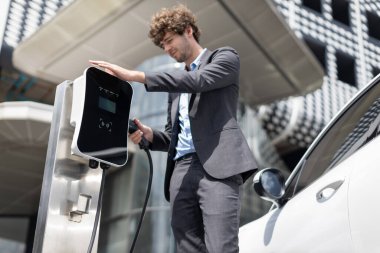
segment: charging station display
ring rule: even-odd
[[[90,67],[84,71],[83,76],[74,81],[74,87],[72,115],[72,123],[75,127],[72,149],[72,153],[82,156],[117,167],[122,166],[127,162],[128,157],[127,152],[128,122],[133,91],[130,84],[94,67]]]

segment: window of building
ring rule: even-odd
[[[367,20],[368,32],[369,36],[375,38],[375,39],[380,40],[380,17],[376,14],[368,11],[366,12]]]
[[[322,13],[321,2],[320,0],[302,0],[302,4],[307,7],[311,9],[320,13]]]
[[[332,0],[332,11],[333,19],[342,23],[348,26],[350,25],[349,14],[349,1],[347,0]]]
[[[349,55],[339,51],[337,51],[336,56],[337,70],[338,74],[338,78],[339,80],[348,84],[352,86],[356,86],[355,69],[355,58]]]
[[[32,245],[27,245],[28,230],[29,224],[29,219],[26,217],[8,216],[2,216],[0,219],[0,252],[11,252],[18,253],[31,252],[31,246]],[[30,250],[29,252],[26,249]],[[33,243],[33,239],[31,242]]]
[[[378,75],[379,73],[380,75],[380,69],[375,67],[373,67],[372,72],[372,76],[374,77]]]
[[[304,37],[304,40],[306,44],[310,49],[319,62],[323,68],[325,71],[326,69],[326,45],[319,41],[313,38],[309,37]]]

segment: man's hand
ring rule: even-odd
[[[89,60],[90,63],[95,66],[102,68],[104,68],[104,71],[125,81],[133,81],[143,83],[145,83],[145,73],[140,71],[130,70],[123,68],[119,66],[118,65],[103,61],[93,60]]]
[[[133,119],[134,123],[135,123],[139,130],[138,130],[131,134],[129,134],[129,137],[134,144],[137,144],[141,142],[142,136],[144,136],[146,140],[150,142],[150,144],[153,140],[153,130],[149,127],[141,123],[138,119]]]

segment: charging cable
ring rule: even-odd
[[[149,163],[149,176],[145,199],[140,217],[134,238],[131,245],[129,253],[132,253],[135,247],[145,213],[149,198],[151,190],[152,181],[153,173],[153,164],[150,152],[149,151],[149,142],[143,137],[139,144],[140,149],[143,149],[146,153],[148,157]],[[108,164],[100,163],[100,167],[102,170],[102,178],[101,183],[96,212],[94,224],[89,246],[87,252],[87,253],[91,253],[95,239],[101,211],[104,188],[105,183],[106,171],[110,166]],[[129,119],[129,127],[128,132],[131,134],[138,130],[138,128],[134,121]],[[99,162],[95,160],[89,159],[89,167],[95,169],[99,167]]]
[[[145,213],[149,198],[151,189],[153,173],[153,165],[151,155],[149,151],[149,143],[143,136],[142,139],[139,144],[140,149],[143,149],[146,153],[148,157],[149,163],[149,176],[145,199],[137,228],[134,239],[133,239],[130,250],[129,252],[132,253],[134,249],[140,230]],[[133,120],[129,120],[129,130],[128,130],[130,134],[133,133],[139,129]]]
[[[95,239],[99,222],[102,204],[103,195],[105,182],[106,172],[106,171],[110,166],[110,165],[102,163],[100,163],[100,166],[102,170],[102,176],[98,200],[94,223],[89,246],[87,252],[87,253],[91,253]],[[89,162],[89,167],[94,169],[98,168],[99,164],[99,162],[95,160],[90,159]]]

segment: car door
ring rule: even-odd
[[[327,175],[311,184],[304,190],[289,200],[285,206],[273,210],[257,221],[251,223],[241,229],[240,238],[240,252],[244,253],[249,252],[281,252],[285,253],[323,252],[329,252],[333,253],[342,252],[348,253],[353,252],[350,236],[349,220],[347,208],[348,175],[352,169],[342,165],[336,168]],[[249,245],[243,245],[246,241]]]
[[[366,150],[361,148],[370,141],[367,136],[374,138],[370,130],[370,125],[377,120],[380,112],[380,86],[378,77],[358,94],[332,121],[318,137],[308,150],[288,180],[285,196],[287,203],[279,208],[275,208],[263,217],[242,227],[239,235],[241,252],[290,252],[294,253],[301,252],[343,252],[348,253],[355,251],[351,237],[349,209],[354,210],[348,196],[353,194],[349,187],[352,173],[358,169],[358,165],[367,155]],[[380,165],[380,157],[377,161]],[[376,157],[376,153],[371,155]]]

